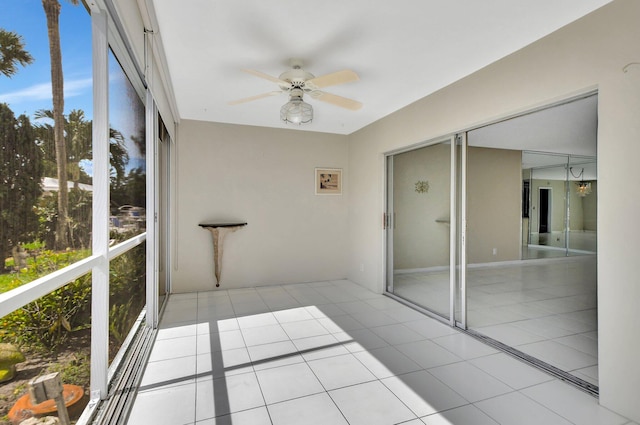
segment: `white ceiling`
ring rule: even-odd
[[[487,147],[501,149],[508,149],[578,155],[592,157],[597,156],[597,96],[593,95],[588,97],[541,110],[483,127],[469,132],[468,137],[469,146]],[[527,168],[552,165],[547,161],[543,163],[533,163]],[[553,156],[544,155],[545,159]]]
[[[374,0],[245,0],[241,1],[201,0],[152,0],[181,119],[189,119],[343,134],[349,134],[527,45],[605,4],[611,0]],[[284,94],[234,106],[227,105],[229,101],[276,90],[275,83],[241,72],[243,68],[254,69],[276,77],[289,68],[289,58],[302,58],[306,70],[318,76],[348,68],[359,74],[359,81],[323,89],[328,92],[360,101],[365,107],[354,112],[312,99],[304,98],[315,107],[314,122],[302,126],[286,125],[279,120],[279,108],[288,100]]]

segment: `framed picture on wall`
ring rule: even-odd
[[[315,195],[342,195],[342,169],[332,168],[315,168]]]

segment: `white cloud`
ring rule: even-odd
[[[51,83],[46,83],[38,84],[16,91],[2,94],[0,92],[0,102],[3,102],[13,104],[37,100],[51,100],[52,96],[51,91]],[[84,94],[87,88],[91,88],[92,84],[92,78],[84,78],[86,79],[68,80],[64,82],[64,88],[65,98],[77,96]]]

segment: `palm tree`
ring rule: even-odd
[[[3,30],[5,29],[0,28],[0,73],[1,73],[10,78],[17,72],[17,64],[25,66],[33,62],[33,58],[24,48],[24,44],[21,36],[14,32]]]
[[[64,131],[64,95],[62,59],[59,24],[59,18],[61,6],[58,0],[41,0],[46,16],[51,64],[51,78],[53,105],[54,133],[57,173],[59,185],[58,196],[58,219],[56,225],[56,236],[55,241],[56,249],[64,249],[69,245],[68,232],[68,198],[67,175],[67,158]],[[69,0],[70,4],[77,5],[80,0]]]
[[[67,157],[67,178],[76,183],[80,183],[81,172],[80,161],[92,159],[92,122],[85,119],[84,111],[73,109],[65,119],[64,124],[66,137]],[[109,127],[109,149],[111,172],[117,184],[124,180],[126,168],[129,160],[129,156],[125,143],[125,139],[121,132]],[[48,122],[43,123],[36,123],[34,127],[38,140],[44,155],[45,170],[52,170],[51,164],[54,159],[54,142],[53,137],[54,129]],[[43,119],[53,120],[53,112],[49,110],[37,110],[34,115],[37,120]]]

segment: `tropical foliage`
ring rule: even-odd
[[[0,254],[3,259],[8,256],[12,247],[33,240],[38,227],[38,218],[33,207],[41,196],[40,182],[43,175],[43,167],[41,150],[36,143],[34,132],[29,119],[24,114],[17,118],[6,104],[0,103],[0,160]]]
[[[8,77],[12,77],[17,71],[17,65],[25,66],[33,62],[33,57],[26,51],[22,37],[14,32],[5,30],[0,27],[0,73]]]

